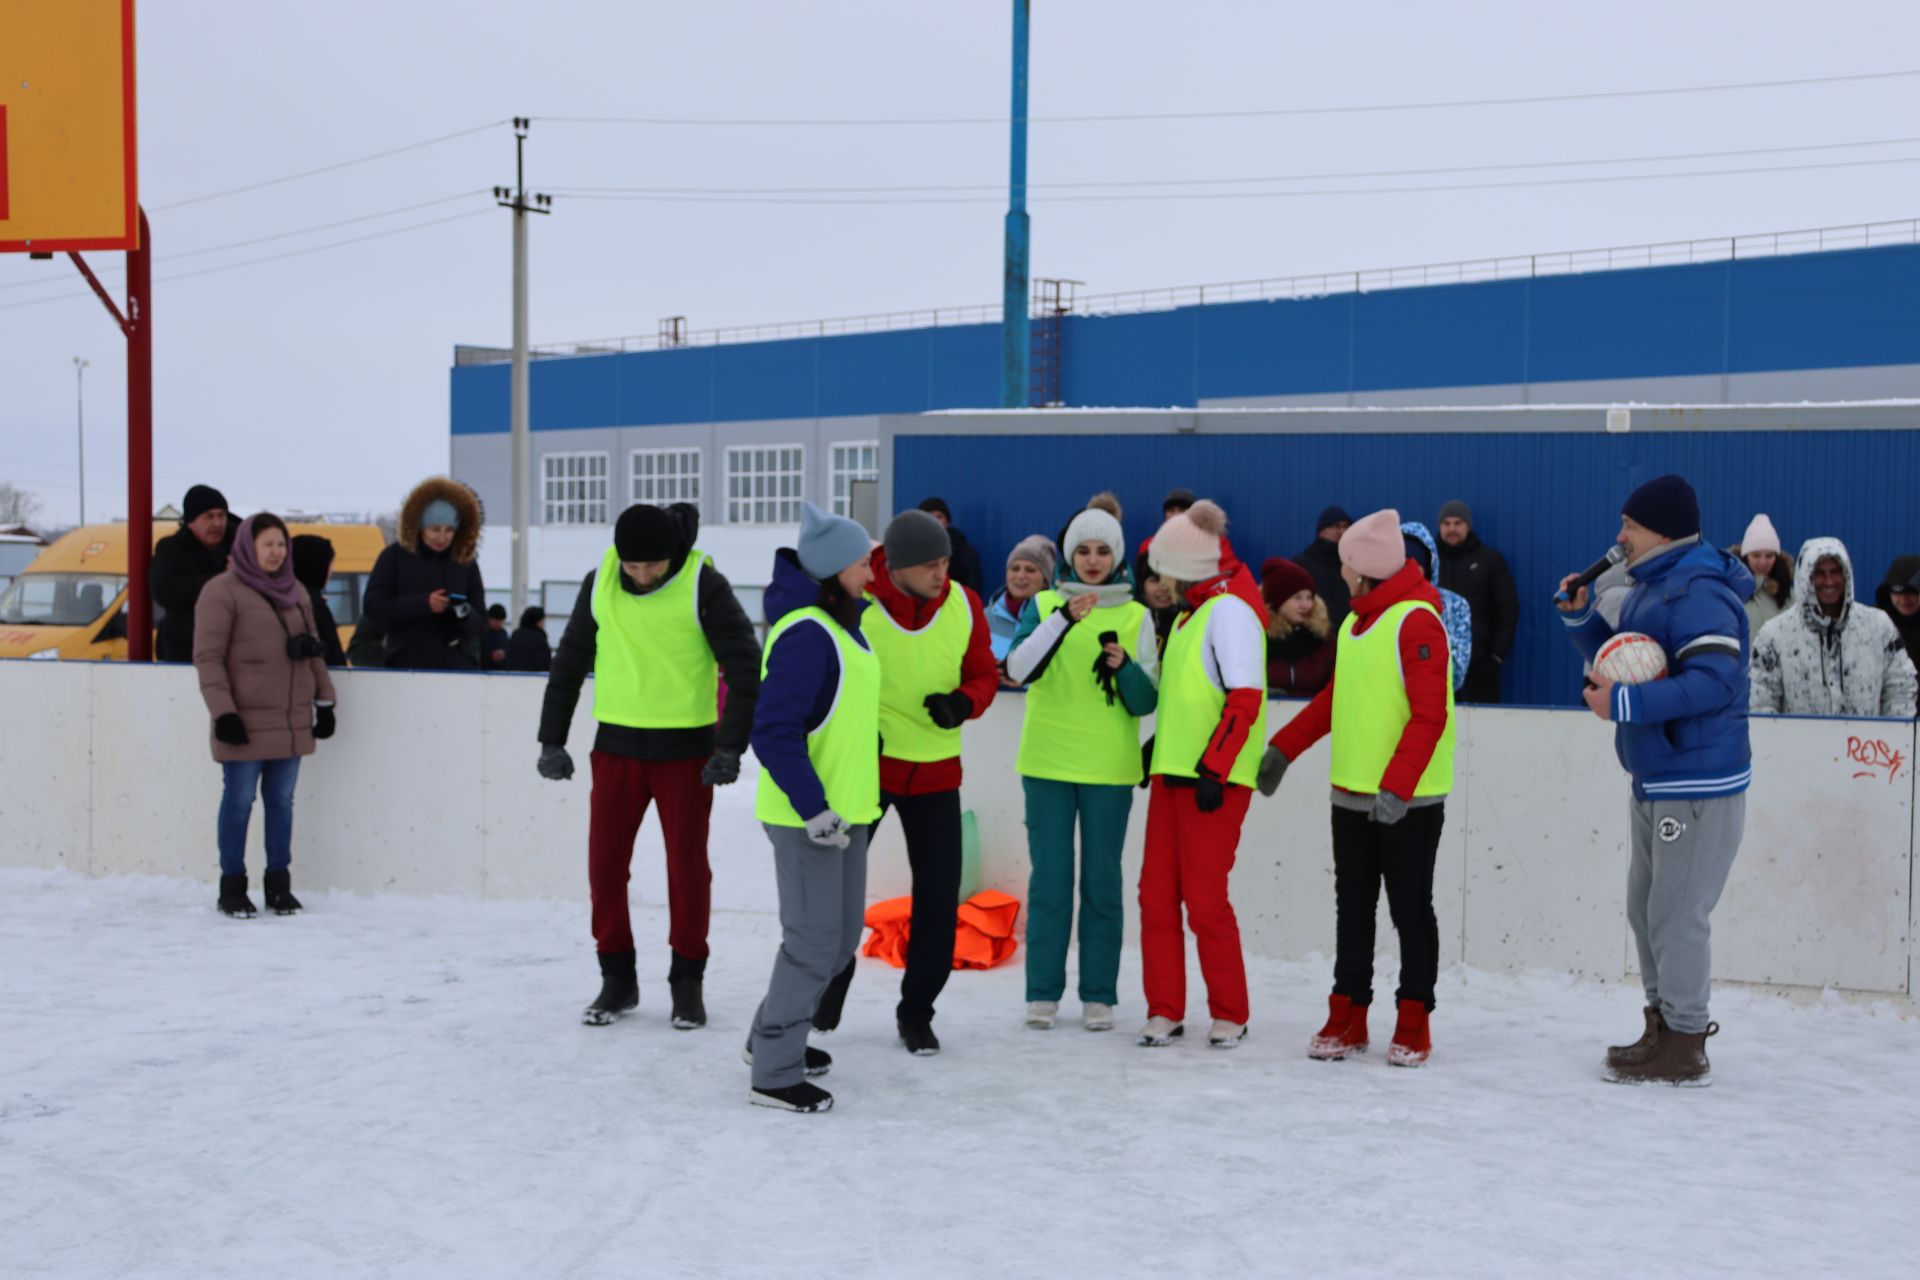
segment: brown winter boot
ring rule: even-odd
[[[1606,1063],[1610,1067],[1631,1063],[1644,1062],[1653,1052],[1660,1035],[1665,1028],[1659,1009],[1650,1007],[1644,1010],[1645,1028],[1643,1035],[1634,1043],[1622,1046],[1610,1046],[1606,1052]]]
[[[1663,1025],[1652,1052],[1643,1060],[1609,1065],[1604,1075],[1605,1080],[1613,1083],[1650,1084],[1680,1087],[1704,1087],[1711,1084],[1711,1067],[1704,1048],[1705,1040],[1719,1031],[1718,1023],[1710,1023],[1703,1033],[1681,1033]]]

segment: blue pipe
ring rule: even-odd
[[[1013,45],[1009,208],[1005,218],[1005,245],[1002,336],[1003,344],[1002,407],[1030,408],[1030,367],[1031,342],[1028,310],[1029,282],[1030,221],[1026,210],[1029,0],[1013,0]]]

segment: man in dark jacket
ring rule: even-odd
[[[707,837],[714,787],[734,782],[750,735],[759,686],[761,652],[754,629],[725,578],[694,545],[699,516],[683,502],[670,510],[637,503],[622,513],[598,568],[586,577],[553,660],[539,727],[539,772],[550,780],[565,780],[574,770],[565,746],[584,679],[594,674],[593,713],[599,725],[593,749],[588,861],[592,928],[604,985],[582,1016],[587,1025],[607,1025],[638,1005],[637,967],[627,896],[634,843],[650,802],[658,804],[666,855],[670,922],[672,1025],[681,1030],[704,1026],[703,980],[708,951],[711,876]],[[724,716],[720,715],[716,666],[728,685]]]
[[[1354,521],[1339,505],[1331,505],[1321,512],[1316,522],[1316,539],[1292,559],[1313,578],[1316,593],[1326,605],[1331,629],[1336,636],[1350,609],[1350,592],[1341,571],[1338,548],[1340,537]]]
[[[488,671],[498,671],[506,669],[511,632],[507,625],[508,615],[505,605],[496,603],[488,607],[486,627],[482,635],[483,667]]]
[[[523,611],[519,626],[510,639],[504,669],[509,671],[547,673],[552,667],[552,648],[545,630],[545,612],[540,606],[531,606]]]
[[[929,497],[919,505],[919,509],[933,515],[947,531],[951,549],[949,577],[967,587],[983,599],[987,596],[979,554],[964,532],[953,526],[950,509],[942,497]]]
[[[1895,558],[1876,592],[1875,602],[1893,621],[1910,659],[1916,668],[1920,668],[1920,555],[1903,555]]]
[[[1497,704],[1501,699],[1501,676],[1504,660],[1513,648],[1520,607],[1511,574],[1501,553],[1482,542],[1472,527],[1472,511],[1464,501],[1454,500],[1442,505],[1439,523],[1439,585],[1465,598],[1471,611],[1472,657],[1457,700],[1470,703]]]
[[[381,552],[368,578],[362,611],[385,630],[384,663],[388,668],[473,671],[481,668],[481,640],[487,608],[483,582],[476,560],[483,520],[480,501],[466,485],[444,477],[432,477],[415,487],[399,512],[396,541]]]
[[[214,577],[227,570],[234,533],[225,497],[217,490],[205,485],[194,485],[184,498],[180,528],[154,546],[149,579],[152,600],[162,612],[157,627],[156,658],[162,662],[192,662],[194,611],[201,590]]]
[[[337,622],[325,593],[335,552],[330,539],[315,535],[300,535],[291,540],[291,556],[295,578],[307,588],[311,600],[315,629],[325,650],[324,660],[329,667],[345,667],[347,658],[341,643]]]

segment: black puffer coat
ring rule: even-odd
[[[382,550],[368,578],[362,611],[385,630],[385,667],[424,670],[480,670],[480,644],[487,620],[484,587],[476,558],[484,518],[478,496],[461,483],[436,476],[417,485],[403,505],[398,522],[396,542]],[[433,501],[443,499],[452,504],[460,519],[454,539],[446,552],[431,552],[420,539],[421,516]],[[466,597],[464,619],[454,607],[435,614],[428,600],[435,590]]]
[[[237,524],[230,519],[223,542],[209,548],[184,524],[174,533],[155,544],[148,580],[154,604],[162,611],[157,627],[156,659],[167,662],[192,662],[195,608],[201,591],[213,578],[226,571]]]

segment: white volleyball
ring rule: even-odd
[[[1623,632],[1615,635],[1602,646],[1594,662],[1595,674],[1620,684],[1637,685],[1664,678],[1668,672],[1667,658],[1659,643],[1645,634],[1634,632]]]

